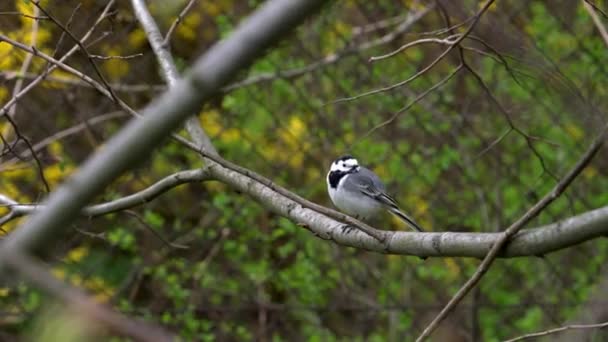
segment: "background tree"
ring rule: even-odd
[[[529,256],[498,261],[433,335],[438,340],[499,340],[576,321],[581,307],[606,306],[591,293],[600,280],[607,245],[601,238],[576,247],[572,245],[607,233],[605,152],[591,160],[603,140],[606,37],[603,3],[564,2],[552,7],[541,2],[448,2],[346,1],[330,5],[215,96],[198,112],[199,126],[191,120],[178,139],[165,140],[153,156],[114,182],[64,231],[44,240],[47,265],[55,276],[82,289],[126,315],[152,322],[189,340],[262,339],[347,339],[392,340],[415,339],[479,265],[476,259],[455,256],[483,256],[502,234],[483,234],[516,226],[524,214],[561,183],[565,191],[547,206],[542,204],[526,228],[549,226],[517,234],[500,256]],[[140,2],[13,2],[0,3],[2,34],[0,44],[3,155],[1,160],[0,199],[5,206],[1,222],[7,240],[36,206],[94,152],[104,150],[103,143],[124,127],[130,116],[175,84],[175,69],[182,74],[221,37],[229,37],[239,21],[259,5],[255,1],[185,2],[176,5],[154,0],[138,10]],[[331,159],[344,152],[353,153],[387,180],[397,200],[428,230],[455,234],[382,233],[368,228],[344,234],[340,217],[294,198],[295,193],[313,202],[328,205],[324,177]],[[7,338],[30,332],[51,339],[54,330],[95,335],[94,329],[55,329],[73,319],[52,307],[53,297],[9,277],[0,294],[5,310],[1,324]],[[408,230],[387,216],[374,225],[391,231]],[[157,42],[144,13],[147,9],[165,37]],[[363,249],[405,254],[444,256],[430,259],[371,253]],[[193,67],[193,79],[207,70]],[[30,83],[52,68],[40,83]],[[556,253],[532,256],[568,246]],[[272,179],[272,186],[258,174]]]

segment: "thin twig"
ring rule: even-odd
[[[39,0],[33,0],[32,3],[39,9],[64,32],[79,46],[81,52],[84,53],[87,59],[93,68],[96,74],[99,78],[101,82],[105,87],[108,91],[117,104],[119,100],[114,92],[112,88],[99,68],[95,62],[95,59],[91,57],[91,54],[89,53],[87,48],[80,39],[77,38],[69,29],[56,19],[48,12],[41,6]]]
[[[88,119],[81,123],[65,129],[53,134],[34,144],[32,147],[34,153],[38,152],[54,142],[65,138],[81,131],[89,127],[117,118],[127,116],[123,111],[115,111]],[[0,168],[0,172],[5,171],[15,163],[21,160],[28,158],[32,156],[32,152],[28,149],[16,157],[5,162]]]
[[[143,56],[143,53],[135,53],[137,54],[133,54],[125,56],[119,56],[115,55],[107,56],[91,54],[89,56],[94,59],[105,60],[119,59],[121,60],[132,59],[134,58]],[[110,86],[111,88],[111,83]]]
[[[161,92],[166,90],[168,86],[161,84],[133,84],[111,83],[111,87],[118,92]],[[90,84],[73,77],[48,75],[44,78],[43,82],[59,83],[74,86],[93,88]],[[0,76],[7,80],[18,78],[29,79],[35,79],[39,77],[39,74],[31,73],[20,74],[18,71],[0,71]]]
[[[30,45],[34,48],[37,44],[38,33],[39,25],[39,20],[34,20],[32,24]],[[19,71],[20,74],[25,74],[28,70],[30,66],[33,59],[33,54],[27,54],[25,58]],[[16,96],[20,91],[23,85],[24,80],[18,78],[13,89],[12,96]],[[12,118],[14,118],[17,107],[16,103],[8,109],[8,115]],[[39,16],[39,9],[35,6],[34,11],[35,18]]]
[[[26,14],[21,12],[15,11],[2,11],[4,12],[0,12],[0,16],[5,15],[15,15],[20,16],[31,19],[36,20],[48,20],[48,17],[35,15],[34,16]]]
[[[192,7],[196,1],[197,0],[189,0],[189,1],[179,14],[171,25],[166,34],[162,43],[164,47],[168,48],[171,37],[178,25],[180,24],[187,13]]]
[[[461,63],[460,65],[444,78],[422,93],[404,107],[400,109],[396,112],[388,119],[377,125],[372,128],[360,138],[357,142],[364,140],[377,130],[393,122],[397,117],[405,112],[415,104],[434,91],[442,86],[446,83],[452,78],[464,67]]]
[[[434,44],[449,45],[447,46],[454,45],[456,39],[461,35],[453,35],[442,39],[436,38],[425,38],[416,40],[408,43],[389,53],[383,55],[375,56],[370,57],[368,61],[372,63],[395,56],[396,54],[400,53],[409,48],[418,45],[423,44],[436,43]]]
[[[562,327],[550,329],[543,331],[523,335],[507,340],[502,342],[513,342],[525,340],[527,339],[541,337],[561,332],[569,330],[592,329],[602,329],[608,327],[608,322],[602,322],[604,323],[590,324],[577,324],[567,325]]]
[[[58,67],[55,63],[49,67],[35,79],[31,82],[23,89],[16,95],[11,98],[0,110],[0,116],[4,115],[7,111],[7,109],[38,84],[48,75],[54,70]],[[104,9],[100,15],[95,22],[82,38],[81,41],[85,42],[91,36],[95,29],[108,15],[110,8],[114,5],[115,0],[110,0],[106,5]],[[80,46],[76,45],[58,60],[59,62],[63,62],[66,60],[78,50]]]
[[[330,102],[327,104],[334,104],[352,101],[365,97],[384,92],[390,91],[405,85],[416,79],[431,69],[436,65],[467,37],[475,27],[483,15],[495,0],[488,0],[477,13],[476,13],[472,22],[464,33],[458,37],[455,41],[434,60],[432,62],[412,76],[405,80],[395,84],[366,92],[355,96],[342,98]]]
[[[434,8],[435,4],[432,4],[421,10],[408,14],[406,20],[394,30],[379,38],[372,41],[363,43],[357,46],[346,48],[328,55],[321,59],[306,66],[287,70],[281,70],[273,72],[257,74],[243,80],[235,82],[223,88],[222,91],[226,93],[239,88],[261,83],[268,82],[278,79],[290,80],[312,72],[316,70],[336,63],[348,56],[354,55],[373,48],[391,43],[399,37]]]

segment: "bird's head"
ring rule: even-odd
[[[337,171],[343,173],[349,173],[358,170],[359,166],[357,159],[350,155],[344,155],[335,160],[331,165],[330,172]]]

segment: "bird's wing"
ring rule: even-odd
[[[388,207],[389,211],[400,218],[416,231],[422,232],[424,230],[415,221],[400,210],[396,201],[384,191],[382,183],[378,180],[375,182],[369,177],[357,177],[353,183],[360,192],[362,194],[375,199]]]
[[[355,184],[360,192],[365,195],[373,198],[390,207],[398,208],[396,201],[385,192],[384,189],[380,188],[373,183],[371,179],[362,177],[360,177]]]

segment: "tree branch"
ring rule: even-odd
[[[55,297],[60,299],[67,303],[70,309],[74,310],[81,315],[94,326],[101,322],[106,327],[113,333],[140,341],[174,341],[174,337],[164,330],[158,327],[145,322],[133,319],[115,311],[105,305],[95,302],[79,289],[68,285],[59,280],[52,275],[45,266],[32,257],[19,251],[12,251],[12,253],[8,253],[3,254],[3,262],[12,268],[19,271],[20,275],[24,277],[41,289]]]
[[[193,170],[181,171],[168,176],[148,187],[140,191],[124,197],[111,201],[85,207],[82,209],[80,215],[88,217],[96,217],[124,210],[149,202],[164,193],[182,184],[195,182],[199,182],[210,179],[209,175],[204,169],[195,169]],[[44,209],[45,205],[29,204],[21,204],[4,195],[0,194],[0,205],[7,207],[10,212],[0,218],[0,227],[4,224],[16,218],[31,214]]]
[[[318,10],[324,2],[320,0],[273,0],[265,3],[233,32],[229,38],[218,43],[196,62],[189,74],[166,93],[145,109],[141,118],[137,120],[133,120],[107,143],[105,147],[92,156],[84,165],[48,198],[45,209],[34,215],[2,241],[0,252],[0,264],[5,259],[1,256],[17,251],[32,251],[40,249],[55,237],[57,232],[68,227],[70,222],[78,216],[83,206],[88,202],[116,177],[151,153],[154,147],[160,145],[164,138],[195,110],[218,93],[223,86],[236,76],[238,72],[248,66],[270,46],[310,15]]]
[[[547,330],[539,332],[526,334],[504,341],[505,342],[513,342],[520,341],[532,338],[540,337],[549,335],[569,330],[592,329],[600,329],[608,327],[608,322],[602,322],[604,323],[590,324],[574,324],[552,329]]]
[[[179,79],[179,73],[164,38],[161,34],[155,21],[147,9],[144,0],[132,0],[131,3],[137,18],[142,26],[150,44],[156,56],[162,71],[162,75],[170,88],[174,88]],[[186,129],[199,148],[203,148],[213,154],[218,154],[216,150],[207,134],[202,129],[196,116],[191,116],[186,122]],[[186,6],[185,12],[192,4],[192,2]],[[167,34],[167,39],[171,36]]]
[[[426,328],[417,339],[417,341],[422,341],[430,336],[434,330],[447,316],[466,295],[469,291],[473,289],[489,269],[493,262],[504,247],[508,247],[507,243],[528,223],[557,198],[562,194],[565,190],[584,169],[590,162],[604,143],[608,126],[608,124],[602,128],[600,133],[594,140],[587,150],[567,174],[557,183],[553,189],[540,200],[522,216],[504,231],[493,245],[474,274],[459,290]]]

